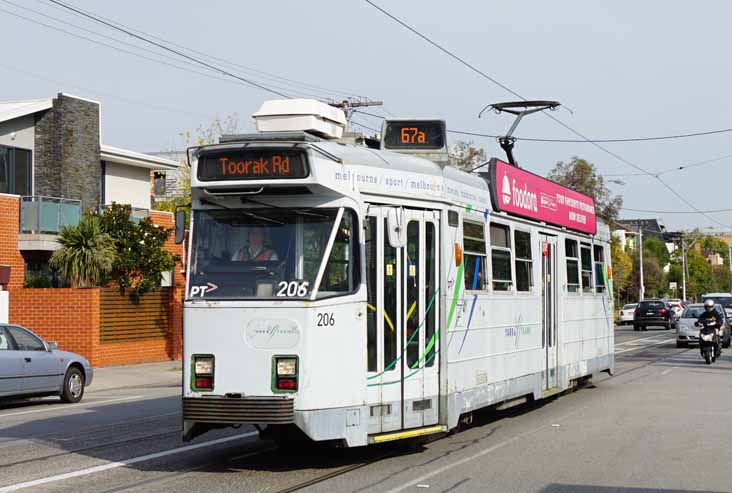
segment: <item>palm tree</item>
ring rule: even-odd
[[[69,226],[63,227],[57,241],[61,244],[62,248],[54,252],[49,263],[51,267],[58,270],[62,276],[70,282],[73,287],[88,287],[98,285],[103,278],[111,272],[116,253],[114,241],[110,235],[101,231],[99,217],[94,215],[84,215],[77,226]]]

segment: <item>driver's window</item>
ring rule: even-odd
[[[8,330],[17,344],[19,350],[32,351],[45,351],[45,346],[41,340],[29,332],[19,327],[9,326]]]
[[[11,343],[9,338],[4,328],[0,327],[0,350],[12,350]]]

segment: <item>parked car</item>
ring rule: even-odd
[[[684,307],[680,301],[670,300],[668,300],[668,303],[671,308],[671,309],[676,320],[678,320],[681,316],[684,310]]]
[[[59,350],[54,342],[46,342],[31,331],[16,325],[0,324],[0,398],[15,397],[36,397],[58,395],[65,403],[75,403],[81,401],[86,386],[92,384],[93,370],[86,359],[74,353]]]
[[[732,317],[732,293],[725,293],[721,292],[719,293],[709,293],[702,295],[702,303],[708,299],[712,299],[715,303],[719,303],[724,309],[728,317]]]
[[[634,319],[634,313],[636,306],[637,308],[637,303],[630,303],[632,304],[627,304],[622,307],[620,311],[619,325],[632,324]]]
[[[633,324],[635,330],[647,330],[647,326],[661,326],[668,330],[675,326],[675,318],[669,304],[663,300],[657,299],[647,299],[639,302],[635,310]]]
[[[677,326],[677,337],[676,346],[679,348],[686,347],[690,344],[698,344],[699,340],[699,328],[694,325],[704,310],[703,302],[699,304],[689,304],[682,314]],[[716,304],[715,309],[722,314],[724,321],[722,336],[722,347],[726,348],[730,347],[732,330],[732,320],[727,314],[721,304]]]

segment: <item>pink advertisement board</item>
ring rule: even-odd
[[[491,199],[496,210],[591,234],[596,234],[595,202],[592,198],[500,160],[493,158],[491,165]]]

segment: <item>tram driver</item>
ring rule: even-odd
[[[232,261],[254,261],[258,262],[273,261],[279,260],[277,253],[275,250],[267,246],[269,242],[264,227],[256,226],[249,231],[247,244],[241,247],[232,257]]]

